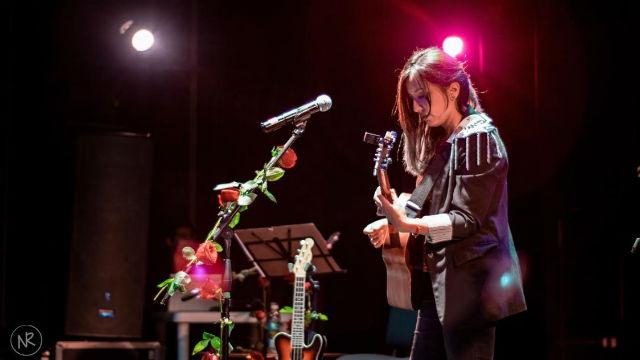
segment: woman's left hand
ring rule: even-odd
[[[410,224],[408,224],[408,219],[406,215],[405,211],[403,207],[399,202],[397,197],[394,191],[390,193],[392,194],[393,204],[383,195],[377,192],[376,195],[377,204],[381,207],[390,223],[394,225],[397,231],[402,232],[410,232]]]

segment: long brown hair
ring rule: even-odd
[[[406,171],[415,176],[423,175],[429,161],[434,154],[435,147],[446,135],[442,127],[430,128],[425,121],[420,121],[419,114],[412,111],[412,100],[407,92],[405,84],[410,77],[418,79],[427,94],[427,81],[444,89],[454,82],[458,82],[460,86],[460,91],[455,104],[459,112],[465,117],[471,114],[482,111],[476,92],[463,63],[436,47],[416,50],[405,64],[399,76],[397,85],[396,102],[394,109],[398,116],[398,120],[403,131],[403,162]]]

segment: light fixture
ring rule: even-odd
[[[463,41],[460,37],[454,36],[449,36],[443,41],[443,45],[442,47],[445,52],[451,56],[455,57],[462,53],[464,46]]]

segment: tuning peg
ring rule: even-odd
[[[293,263],[288,263],[288,270],[289,272],[293,272],[293,265],[294,267]]]

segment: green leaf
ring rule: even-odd
[[[277,167],[273,167],[267,171],[267,180],[272,182],[278,180],[284,175],[285,171],[281,168]]]
[[[173,296],[178,285],[174,282],[172,282],[169,286],[167,293],[171,296]]]
[[[218,243],[217,242],[213,242],[215,250],[218,252],[222,252],[223,251],[223,247]]]
[[[217,353],[220,353],[221,345],[221,340],[219,337],[215,336],[214,337],[210,339],[211,346],[214,348]]]
[[[194,347],[192,353],[192,355],[194,355],[206,349],[209,343],[209,341],[210,340],[206,339],[198,342]]]
[[[293,308],[289,306],[285,306],[279,310],[280,314],[292,314],[293,310]]]
[[[235,325],[235,324],[232,320],[228,319],[225,320],[223,319],[220,324],[221,328],[221,331],[223,331],[225,325],[229,327],[229,333],[231,333]]]
[[[239,212],[235,214],[233,218],[229,224],[229,228],[233,228],[238,224],[240,220],[240,216],[241,214]]]
[[[220,184],[216,185],[213,189],[215,191],[217,191],[230,188],[236,188],[242,184],[239,183],[234,181],[234,182]]]
[[[270,200],[275,203],[277,203],[277,201],[275,197],[272,193],[265,189],[265,190],[262,191],[266,197]]]
[[[157,285],[158,288],[162,288],[168,285],[173,282],[173,278],[169,278],[158,284]]]
[[[258,187],[259,184],[257,180],[250,180],[241,185],[241,193],[247,193]]]
[[[328,317],[324,314],[323,313],[307,311],[305,315],[305,319],[307,322],[313,320],[327,321],[328,319]]]
[[[202,337],[202,339],[212,339],[217,336],[215,335],[207,332],[203,332]]]
[[[239,212],[243,212],[247,210],[248,208],[248,206],[240,206]]]
[[[272,157],[276,157],[279,153],[281,148],[279,147],[273,147],[271,151],[271,153]]]
[[[255,199],[257,196],[257,195],[253,193],[249,193],[245,195],[244,194],[239,196],[238,201],[238,205],[243,206],[247,206],[251,204]]]
[[[193,260],[196,256],[195,255],[195,250],[192,248],[187,246],[182,249],[182,252],[183,258],[189,261]]]

